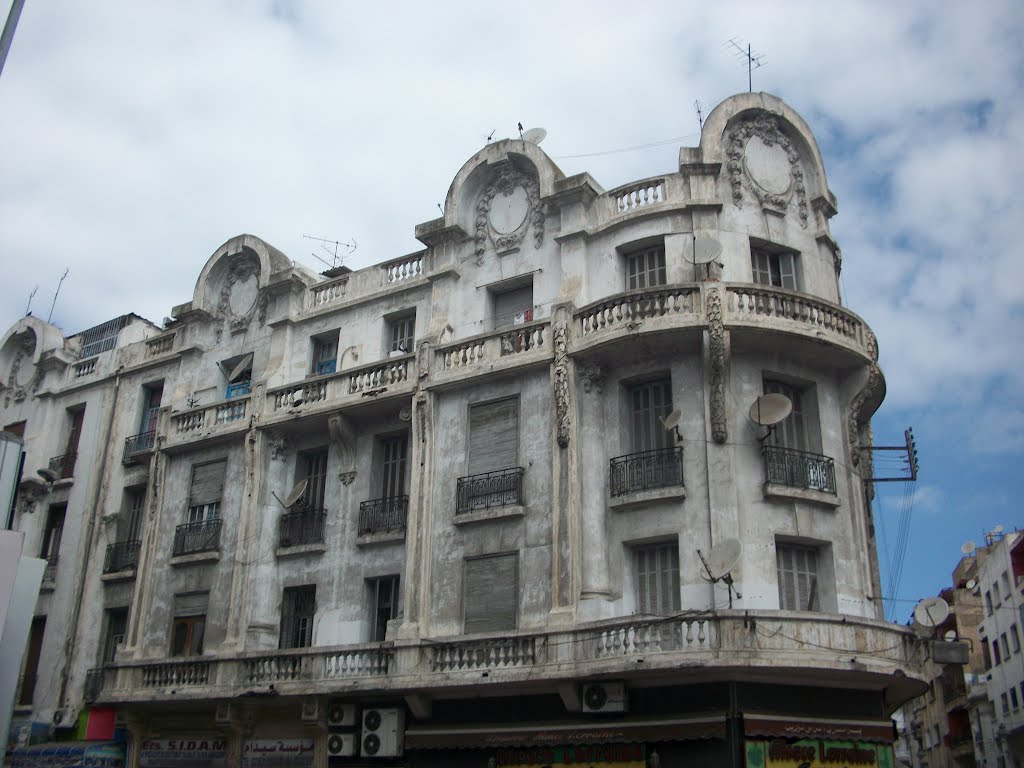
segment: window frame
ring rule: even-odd
[[[483,632],[500,632],[518,629],[520,615],[519,594],[520,574],[519,551],[486,554],[463,558],[462,589],[463,634],[471,634]],[[513,572],[513,582],[510,588],[501,591],[502,595],[508,595],[509,604],[501,607],[511,609],[511,623],[505,624],[503,615],[487,615],[486,609],[479,615],[470,615],[471,605],[470,595],[467,590],[470,585],[471,569],[482,568],[487,561],[495,562],[506,557],[511,564]],[[490,602],[487,607],[494,608],[494,603]],[[473,603],[472,608],[474,612],[477,606]],[[494,568],[487,569],[493,572]]]
[[[382,499],[396,498],[408,495],[408,491],[410,464],[409,436],[407,432],[378,438],[380,454],[380,489]]]
[[[505,281],[498,285],[491,287],[489,291],[490,297],[492,321],[492,327],[495,331],[508,329],[531,322],[535,319],[536,309],[532,272],[527,281],[517,280]],[[512,309],[504,309],[499,312],[499,302],[510,301],[509,297],[518,293],[522,294]],[[529,291],[529,303],[524,303],[526,291]]]
[[[180,593],[174,595],[174,614],[172,618],[169,651],[169,656],[176,658],[202,656],[205,637],[206,622],[209,606],[209,592],[200,592]],[[180,636],[183,643],[179,643],[179,629],[185,633]]]
[[[338,369],[340,345],[340,328],[328,332],[311,336],[311,356],[310,375],[317,376],[335,374]]]
[[[681,612],[681,590],[679,549],[678,540],[670,540],[630,546],[631,556],[635,613],[649,615],[673,615]]]
[[[316,612],[316,584],[308,584],[283,588],[282,592],[280,633],[279,638],[279,649],[283,650],[312,647],[313,634]]]
[[[467,410],[466,435],[466,477],[491,472],[496,472],[521,466],[521,458],[522,445],[521,434],[522,425],[520,396],[516,394],[480,402],[469,403]],[[515,454],[511,462],[504,466],[492,466],[488,465],[484,468],[474,465],[473,456],[480,453],[473,451],[474,440],[473,435],[479,434],[482,424],[474,428],[474,412],[481,413],[486,408],[499,408],[505,405],[511,407],[513,403],[515,411],[514,424],[507,426],[506,430],[514,436]]]
[[[799,252],[773,243],[750,239],[750,249],[751,279],[754,284],[761,285],[766,287],[797,291],[801,290],[801,279],[799,269]]]
[[[102,655],[99,666],[114,663],[117,648],[123,644],[127,635],[130,609],[126,606],[119,607],[106,609],[104,619],[104,628],[102,649]]]
[[[296,485],[303,480],[307,480],[307,485],[302,497],[304,511],[312,512],[326,509],[328,470],[330,458],[329,447],[324,446],[298,452],[296,463]]]
[[[820,612],[822,608],[822,555],[821,548],[813,545],[777,540],[775,544],[776,554],[776,570],[780,610]],[[787,597],[783,559],[788,556],[793,559],[790,570],[793,580],[792,605]],[[813,558],[812,567],[808,567],[807,562],[799,563],[794,561],[799,554]],[[800,578],[811,578],[811,582],[801,589]]]
[[[624,263],[624,287],[625,291],[638,290],[645,290],[665,286],[667,282],[666,260],[664,238],[644,245],[632,244],[621,250]]]
[[[369,594],[368,605],[370,612],[368,624],[369,634],[368,642],[382,642],[386,640],[387,625],[388,621],[398,618],[400,612],[401,592],[401,578],[399,574],[388,574],[367,579],[367,589]],[[386,609],[389,615],[382,620],[381,610]]]
[[[384,343],[386,355],[390,357],[404,356],[413,352],[415,348],[416,312],[412,311],[405,311],[389,316],[385,320],[385,336]]]
[[[672,384],[671,375],[665,375],[625,384],[629,453],[638,453],[648,451],[674,448],[673,433],[665,429],[662,420],[673,411]],[[640,402],[647,397],[648,403]]]
[[[164,381],[159,381],[142,385],[142,407],[139,424],[139,434],[146,434],[157,430],[160,409],[163,397]]]
[[[216,459],[197,463],[191,465],[192,474],[190,480],[188,504],[186,512],[186,523],[195,523],[208,522],[220,519],[220,506],[223,500],[223,495],[226,482],[227,459]],[[214,464],[223,464],[223,470],[220,482],[220,496],[216,499],[212,499],[193,505],[193,495],[195,487],[195,472],[197,468],[209,466]]]

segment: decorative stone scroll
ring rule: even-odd
[[[870,427],[871,414],[865,409],[865,405],[882,384],[882,374],[877,362],[879,355],[877,340],[874,334],[869,328],[865,327],[864,331],[865,345],[871,361],[867,367],[867,377],[864,384],[851,400],[848,416],[847,431],[852,463],[858,467],[865,458],[867,463],[863,469],[869,472],[873,469],[870,464],[871,458],[870,446],[871,442]]]
[[[351,421],[340,413],[329,416],[328,427],[332,442],[338,447],[341,459],[341,468],[339,472],[339,478],[346,487],[353,482],[356,476],[355,463],[356,436]]]
[[[285,461],[291,448],[291,443],[287,436],[276,430],[267,430],[265,434],[266,438],[269,455],[272,461]]]
[[[794,197],[801,227],[807,228],[810,211],[800,156],[790,139],[780,130],[777,118],[761,111],[757,116],[742,121],[727,133],[727,164],[734,205],[742,205],[744,181],[763,207],[785,215]]]
[[[553,327],[554,350],[553,383],[556,410],[557,442],[562,449],[569,446],[570,416],[570,402],[569,371],[567,347],[568,328],[567,313],[564,308],[559,308],[556,313],[556,317]]]
[[[259,323],[265,324],[268,300],[267,292],[259,287],[260,262],[256,256],[248,253],[240,252],[228,257],[228,272],[221,290],[217,311],[218,317],[227,324],[231,332],[244,330],[258,313]],[[218,329],[218,341],[223,330]]]
[[[588,364],[577,367],[577,374],[581,381],[585,393],[589,393],[592,391],[599,393],[603,393],[604,376],[603,371],[599,365],[595,364]]]
[[[533,228],[534,244],[537,249],[542,245],[544,237],[545,215],[540,200],[539,182],[536,178],[517,169],[509,160],[500,165],[496,176],[485,189],[477,203],[475,225],[475,252],[478,265],[482,265],[488,241],[490,241],[498,254],[508,253],[518,250],[531,224]]]
[[[11,339],[10,343],[17,346],[10,368],[4,398],[5,407],[9,406],[11,402],[21,402],[31,393],[37,391],[42,382],[43,372],[39,369],[33,370],[32,362],[36,349],[36,335],[31,329],[26,329],[23,333]]]
[[[710,287],[707,291],[707,302],[706,311],[709,329],[710,387],[710,414],[713,440],[717,443],[724,444],[728,437],[725,401],[726,338],[722,312],[721,297],[717,287]]]

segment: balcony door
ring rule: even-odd
[[[382,443],[383,456],[382,473],[382,498],[394,498],[406,495],[406,485],[408,442],[407,436],[386,439]]]
[[[152,385],[145,387],[143,391],[143,409],[139,431],[142,434],[154,432],[156,431],[162,397],[163,384]]]
[[[802,394],[801,390],[789,384],[775,380],[765,379],[764,384],[764,392],[768,394],[773,393],[782,394],[792,402],[792,412],[786,419],[778,424],[773,431],[771,440],[773,445],[784,448],[802,451],[807,451],[808,444]]]
[[[631,414],[631,433],[632,449],[635,453],[672,447],[672,436],[665,428],[661,420],[672,411],[671,389],[669,380],[661,380],[631,387],[629,391]]]

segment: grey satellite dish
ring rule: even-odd
[[[305,399],[303,390],[299,390],[292,394],[291,403],[293,407],[297,407],[303,403]]]
[[[716,260],[721,254],[723,249],[722,245],[717,239],[707,236],[694,236],[694,245],[693,249],[692,260],[695,265],[708,264]]]
[[[522,140],[538,145],[543,141],[547,134],[546,130],[540,126],[526,130],[522,135]]]
[[[947,642],[954,642],[957,638],[957,634],[955,630],[951,629],[944,633],[943,639]]]
[[[679,430],[678,425],[681,419],[681,411],[678,408],[660,419],[666,431],[673,431],[677,442],[682,441],[682,436]]]
[[[997,524],[993,529],[994,534],[999,534],[1003,532],[1004,530],[1004,526],[1000,524]]]
[[[915,632],[924,637],[930,636],[937,626],[941,625],[949,616],[949,607],[945,600],[939,597],[922,599],[913,610],[913,624]]]
[[[749,416],[751,420],[762,426],[772,426],[786,419],[792,411],[792,402],[784,395],[777,393],[770,393],[758,397],[749,409]]]
[[[739,561],[741,554],[741,542],[737,539],[727,539],[712,547],[705,559],[705,563],[709,575],[714,579],[721,579],[735,568]]]
[[[237,380],[241,374],[250,369],[252,363],[253,355],[250,353],[245,356],[234,368],[228,376],[229,383]]]
[[[976,549],[976,545],[974,541],[968,540],[961,546],[961,550],[962,554],[968,556],[974,553]]]
[[[964,586],[968,590],[974,590],[977,585],[976,579],[969,579]]]
[[[52,483],[60,479],[60,475],[47,467],[37,470],[37,474],[41,477],[48,483]]]
[[[305,492],[308,484],[308,480],[304,479],[295,485],[282,504],[287,508],[290,508],[296,504],[301,498]]]

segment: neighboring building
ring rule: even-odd
[[[415,228],[425,250],[361,270],[314,275],[256,237],[236,236],[212,253],[191,297],[161,329],[128,315],[108,350],[25,317],[0,342],[2,425],[21,425],[27,453],[15,524],[57,568],[40,602],[27,665],[41,680],[23,695],[25,721],[65,724],[116,710],[140,765],[281,765],[352,764],[493,766],[574,763],[757,766],[832,747],[836,760],[891,762],[892,711],[924,690],[925,649],[909,629],[883,621],[870,494],[870,418],[885,395],[874,334],[839,298],[840,252],[828,229],[836,208],[816,143],[803,119],[772,95],[745,93],[722,102],[705,121],[699,147],[681,149],[678,170],[605,192],[587,173],[567,177],[529,140],[495,141],[470,158],[450,185],[442,217]],[[700,557],[734,539],[743,546],[729,583],[704,579]],[[793,412],[768,434],[748,413],[765,393],[785,394]],[[35,481],[36,470],[51,465],[53,484]]]
[[[1021,651],[1021,635],[1024,630],[1024,536],[1018,531],[1004,534],[1000,531],[986,535],[989,553],[979,568],[978,588],[983,602],[984,618],[978,629],[987,673],[987,695],[995,721],[995,734],[1001,762],[993,763],[1001,768],[1018,768],[1024,764],[1024,658]]]

